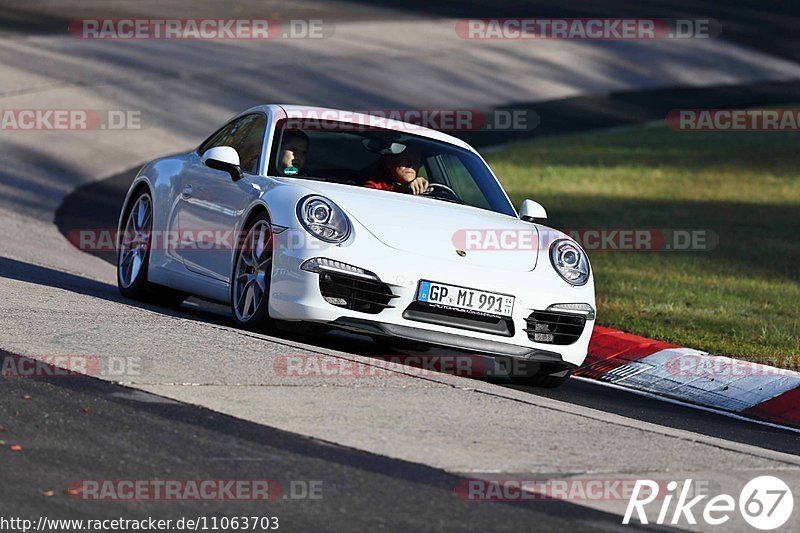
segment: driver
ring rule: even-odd
[[[300,173],[305,163],[309,146],[309,138],[307,134],[301,130],[291,129],[285,132],[283,136],[282,147],[279,157],[278,165],[283,175],[292,176]]]
[[[421,165],[421,152],[409,147],[399,154],[388,154],[384,156],[381,166],[383,176],[367,181],[363,186],[370,188],[409,193],[416,195],[422,194],[429,186],[428,180],[416,174]]]

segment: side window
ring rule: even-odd
[[[244,172],[256,173],[258,170],[264,136],[266,128],[266,120],[262,114],[251,114],[231,122],[209,138],[199,149],[201,154],[211,148],[219,146],[230,146],[235,148],[240,158],[240,165]]]
[[[235,148],[239,154],[241,167],[244,172],[256,173],[258,169],[266,127],[266,122],[264,116],[260,114],[254,114],[241,118],[236,124],[230,133],[229,145]]]
[[[445,178],[449,185],[459,196],[463,200],[468,204],[479,207],[490,209],[490,205],[469,171],[458,157],[452,154],[443,154],[439,157]]]
[[[235,121],[224,126],[205,141],[198,150],[201,155],[211,148],[230,145],[227,142],[232,127],[235,125]]]
[[[430,173],[428,169],[430,165],[430,158],[425,158],[423,157],[420,168],[417,171],[417,175],[430,181],[429,176]]]

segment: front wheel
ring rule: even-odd
[[[245,228],[245,237],[237,251],[231,283],[231,301],[234,321],[237,327],[250,330],[271,329],[275,325],[268,315],[269,294],[272,268],[272,251],[273,237],[270,224],[266,214],[260,213],[250,220]]]

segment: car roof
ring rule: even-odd
[[[379,126],[391,130],[398,130],[451,144],[471,151],[476,152],[469,144],[453,136],[438,131],[414,124],[391,119],[382,116],[356,112],[352,110],[347,110],[310,106],[279,104],[266,104],[253,107],[236,116],[240,116],[257,111],[267,111],[271,112],[282,111],[293,116],[318,118],[325,121],[332,113],[337,114],[336,121],[358,124],[374,124],[375,116],[381,121]]]

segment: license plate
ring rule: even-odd
[[[423,280],[420,284],[417,296],[417,301],[441,307],[460,310],[476,314],[506,317],[511,317],[515,298],[513,296]]]

